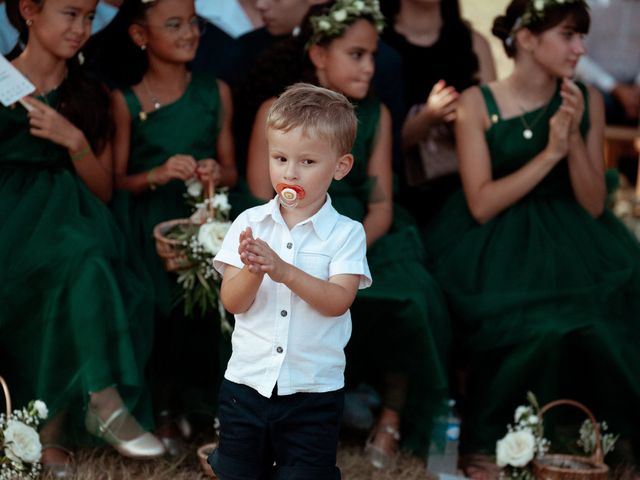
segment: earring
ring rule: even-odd
[[[147,46],[146,48],[146,44],[142,44],[141,46],[140,44],[140,48],[142,51],[146,50]]]
[[[29,27],[31,27],[33,23],[33,20],[31,19],[27,19],[26,21],[26,25]]]

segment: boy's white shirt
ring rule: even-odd
[[[311,307],[283,284],[274,282],[266,273],[254,301],[247,312],[235,315],[235,327],[232,337],[233,352],[224,377],[233,382],[250,386],[265,397],[270,397],[277,382],[279,396],[302,392],[326,392],[338,390],[344,386],[345,348],[351,334],[351,319],[349,311],[339,317],[326,317]],[[268,203],[245,211],[235,220],[226,236],[221,249],[214,259],[214,266],[223,276],[226,265],[243,268],[238,251],[239,234],[249,225],[255,238],[261,238],[285,261],[316,277],[327,280],[332,276],[342,274],[360,275],[359,289],[371,286],[371,276],[366,258],[366,238],[362,224],[339,214],[332,206],[329,194],[325,203],[315,215],[289,229],[283,219],[277,197]]]

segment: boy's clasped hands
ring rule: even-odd
[[[243,263],[251,273],[258,274],[262,274],[267,273],[274,282],[284,283],[289,271],[291,265],[280,258],[267,243],[260,239],[253,238],[252,228],[248,227],[240,233],[238,252]]]

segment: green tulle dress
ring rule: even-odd
[[[638,454],[640,414],[640,247],[624,227],[608,210],[598,219],[592,218],[576,201],[571,187],[567,162],[562,160],[527,196],[483,225],[476,223],[470,214],[462,191],[454,196],[426,231],[427,247],[434,274],[445,292],[451,307],[468,374],[461,443],[462,452],[494,453],[497,439],[503,436],[517,406],[525,403],[527,390],[534,391],[541,404],[559,398],[573,398],[586,404],[600,420],[607,420],[611,430],[630,440]],[[525,123],[534,126],[531,140],[524,139],[522,118],[503,119],[489,88],[483,85],[482,91],[492,123],[485,136],[490,151],[494,178],[504,177],[519,169],[545,148],[549,133],[549,120],[559,107],[561,99],[558,90],[547,106],[525,114]],[[586,136],[589,126],[588,104],[579,130]],[[588,103],[587,90],[581,85],[582,90]],[[575,440],[578,432],[572,431],[570,436]]]
[[[149,355],[152,335],[152,317],[147,314],[152,304],[151,292],[140,276],[131,269],[122,235],[107,207],[91,193],[76,173],[65,148],[30,135],[27,112],[22,106],[0,107],[0,286],[0,374],[8,378],[15,407],[23,407],[30,400],[38,398],[46,402],[52,416],[68,407],[68,420],[81,427],[89,392],[116,385],[129,408],[147,427],[149,418],[140,402],[145,396],[143,372]],[[52,91],[43,100],[55,107],[59,92]]]
[[[433,420],[446,406],[448,387],[446,362],[449,349],[450,329],[447,308],[441,291],[424,266],[424,250],[418,233],[409,214],[395,207],[393,225],[388,233],[376,241],[368,251],[367,256],[373,279],[372,287],[360,291],[352,307],[353,334],[347,349],[347,378],[351,381],[368,380],[382,388],[383,372],[401,372],[408,375],[407,401],[402,413],[401,437],[403,447],[421,455],[427,454],[432,435]],[[341,213],[361,222],[367,213],[368,203],[375,180],[368,177],[367,168],[379,124],[381,105],[377,98],[369,97],[355,105],[359,122],[356,141],[352,152],[355,160],[353,168],[343,180],[332,182],[329,191],[334,207]]]
[[[133,248],[143,260],[152,279],[156,302],[156,334],[151,372],[155,405],[160,410],[214,412],[217,396],[215,382],[220,360],[215,347],[220,337],[218,314],[211,312],[204,318],[198,314],[188,317],[183,315],[183,305],[180,301],[181,291],[176,274],[167,272],[156,250],[153,229],[157,224],[167,220],[190,217],[192,210],[186,199],[186,184],[181,180],[173,180],[168,183],[136,195],[121,191],[117,192],[112,207],[118,221],[126,232]],[[183,95],[174,102],[151,112],[142,113],[140,101],[130,87],[122,90],[131,116],[131,141],[128,174],[146,172],[165,163],[172,156],[178,154],[192,155],[196,160],[211,158],[216,160],[216,147],[223,112],[216,78],[207,74],[192,73],[192,78]],[[176,400],[165,387],[180,393],[181,399]]]

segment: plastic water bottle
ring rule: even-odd
[[[451,399],[448,402],[448,407],[447,416],[436,419],[436,430],[444,429],[444,448],[435,446],[430,453],[428,461],[428,470],[439,475],[441,480],[451,478],[457,474],[457,465],[458,447],[460,431],[460,420],[455,411],[455,400]]]

